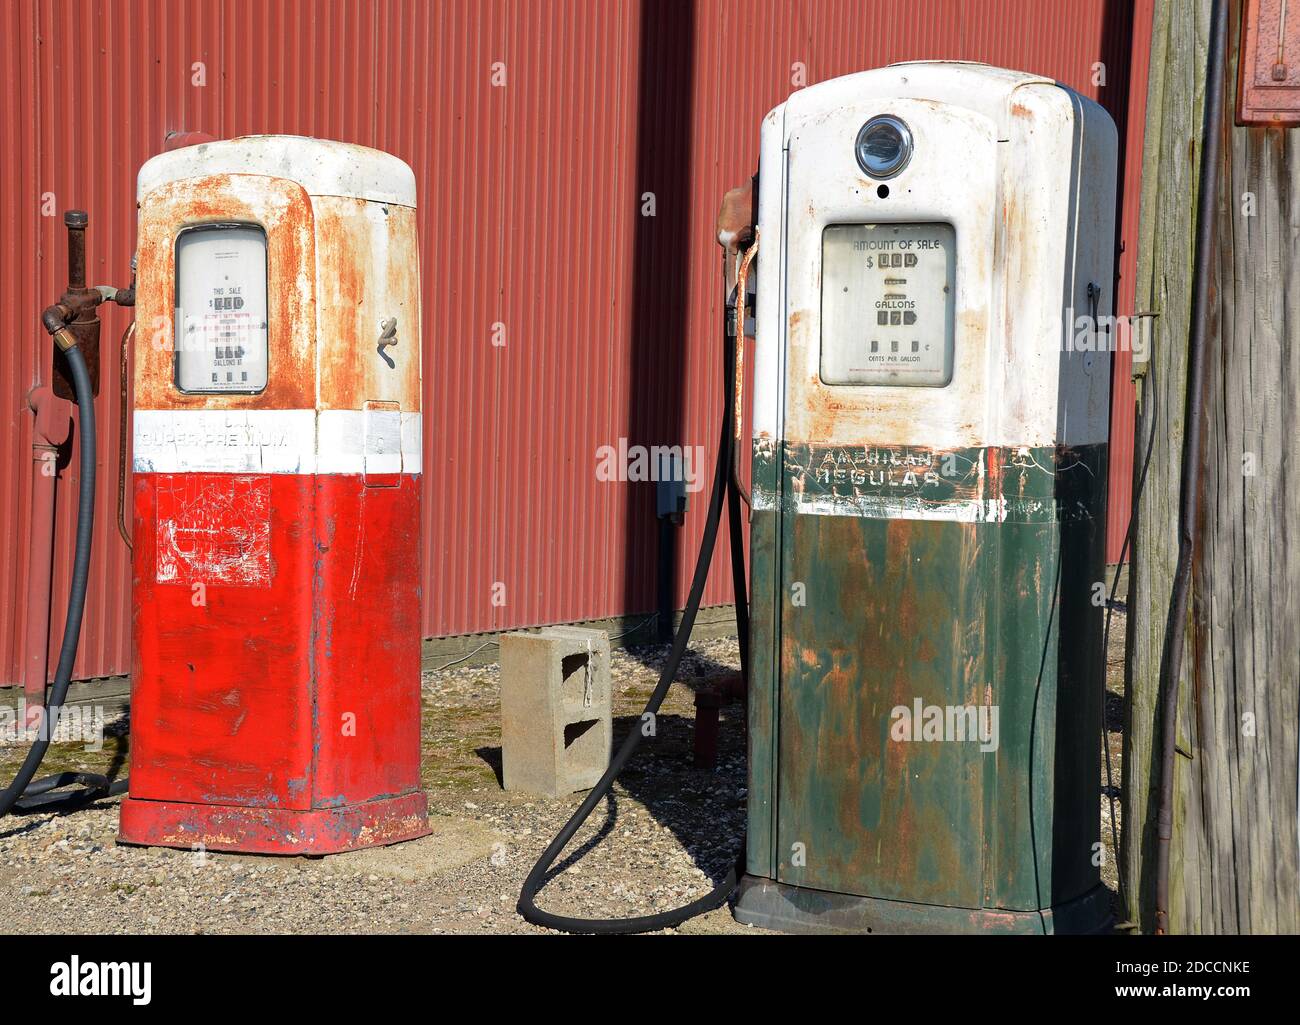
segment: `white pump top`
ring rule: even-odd
[[[225,174],[265,175],[296,181],[311,196],[340,196],[415,208],[416,188],[414,172],[404,161],[388,153],[358,145],[301,136],[278,135],[255,135],[188,146],[153,157],[140,168],[137,181],[137,202],[161,186],[177,180]]]

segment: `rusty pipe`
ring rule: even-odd
[[[68,232],[68,291],[81,290],[85,289],[86,276],[85,265],[85,233],[88,223],[88,213],[80,210],[70,210],[65,213],[64,221]]]
[[[128,412],[129,386],[129,365],[130,345],[135,333],[136,324],[134,318],[124,332],[120,344],[119,375],[120,394],[119,409],[118,496],[117,520],[119,533],[129,552],[134,552],[131,538],[126,527],[125,512],[125,490],[128,471],[127,462],[127,436],[129,427]]]
[[[758,251],[759,236],[756,228],[752,243],[739,258],[736,274],[736,298],[734,316],[734,331],[737,342],[736,349],[736,378],[734,390],[734,439],[739,445],[743,435],[744,357],[745,323],[748,310],[747,280],[750,266]]]
[[[52,588],[55,499],[58,449],[68,439],[70,420],[67,404],[49,386],[38,383],[27,395],[27,404],[33,415],[32,432],[31,496],[26,603],[26,626],[22,659],[22,679],[28,716],[22,726],[27,729],[36,725],[44,704],[48,673],[50,610]],[[46,311],[47,321],[59,330],[69,312],[56,306]]]
[[[26,711],[20,727],[25,731],[38,727],[44,706],[48,674],[48,658],[53,565],[54,525],[58,447],[67,438],[66,431],[60,433],[60,420],[66,423],[65,402],[50,388],[39,383],[39,372],[37,384],[28,395],[27,402],[33,414],[31,489],[32,494],[28,543],[28,566],[26,604],[26,625],[22,663],[22,678]],[[84,213],[73,211],[64,217],[69,229],[68,273],[70,290],[78,279],[84,286]],[[41,311],[42,324],[51,335],[68,330],[66,325],[77,316],[77,311],[67,302],[58,302]]]
[[[26,630],[23,665],[23,686],[27,713],[21,727],[25,730],[37,726],[41,709],[44,705],[48,673],[48,654],[54,532],[55,478],[57,463],[57,447],[42,441],[38,436],[33,438],[31,523],[28,544],[29,557],[26,602]],[[46,389],[49,401],[55,401],[53,394]]]

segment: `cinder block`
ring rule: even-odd
[[[593,787],[608,766],[612,737],[612,698],[609,639],[604,631],[564,626],[503,635],[500,642],[503,780],[505,789],[556,797]]]

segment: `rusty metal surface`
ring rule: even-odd
[[[868,933],[933,935],[938,934],[976,934],[980,935],[1078,933],[1105,934],[1109,923],[1108,892],[1100,886],[1083,896],[1052,910],[1031,912],[933,907],[919,915],[914,904],[802,889],[746,875],[738,887],[735,914],[738,921],[791,933],[824,935],[830,933],[860,935]]]
[[[1145,69],[1135,64],[1129,105],[1129,3],[1111,0],[1050,4],[1029,0],[991,0],[978,10],[947,0],[868,6],[854,0],[657,5],[593,0],[556,5],[461,0],[326,5],[276,0],[89,2],[35,0],[3,7],[0,29],[11,69],[0,108],[0,143],[10,163],[0,204],[0,288],[13,299],[0,310],[0,419],[8,441],[0,450],[0,531],[17,542],[0,549],[0,685],[19,680],[30,507],[28,387],[49,380],[50,350],[36,317],[65,287],[62,211],[76,206],[92,214],[87,256],[90,284],[126,282],[135,241],[134,175],[144,160],[164,150],[169,133],[202,132],[222,139],[261,131],[305,134],[376,146],[405,159],[418,173],[425,351],[424,634],[443,635],[652,610],[656,578],[654,485],[601,484],[593,474],[593,449],[619,441],[712,445],[721,408],[717,333],[721,315],[714,236],[718,198],[755,169],[760,118],[796,87],[893,61],[942,55],[1040,71],[1102,101],[1127,132],[1131,184],[1124,194],[1125,236],[1134,238]],[[114,526],[117,481],[106,457],[96,518],[95,549],[77,677],[125,672],[129,663],[129,555]],[[1110,539],[1115,550],[1126,519],[1131,435],[1127,362],[1117,358]],[[54,608],[65,601],[72,546],[73,502],[58,502]],[[702,519],[694,501],[676,551],[681,603]],[[117,451],[118,390],[103,387],[97,403],[103,452]],[[101,360],[111,367],[130,312],[105,306]],[[718,566],[705,597],[711,605],[731,601],[725,566]],[[1151,0],[1137,0],[1138,55],[1147,50]],[[1124,252],[1119,311],[1130,309],[1132,241]],[[75,441],[59,483],[62,496],[76,493]],[[657,195],[656,217],[640,216],[644,192]],[[1106,86],[1093,84],[1095,62],[1107,64]],[[502,62],[505,85],[493,85],[493,62]]]
[[[1286,0],[1244,0],[1242,6],[1242,49],[1238,67],[1239,75],[1236,119],[1238,124],[1292,126],[1300,123],[1300,5]]]
[[[173,302],[173,262],[179,225],[238,222],[261,225],[266,231],[268,265],[285,267],[315,266],[316,256],[313,205],[300,185],[285,179],[269,179],[238,175],[218,175],[167,184],[150,194],[139,218],[137,337],[135,349],[134,406],[138,409],[308,409],[316,407],[316,340],[314,279],[271,274],[268,284],[268,385],[258,394],[181,393],[174,385],[173,348],[176,308]]]
[[[122,803],[120,840],[129,844],[273,854],[302,852],[316,856],[397,843],[429,835],[430,829],[422,794],[396,796],[349,807],[316,809],[296,814],[286,809],[223,807],[129,798]]]
[[[319,279],[318,336],[323,339],[342,337],[375,340],[372,344],[321,349],[320,396],[322,408],[363,409],[367,402],[392,402],[408,412],[421,409],[419,364],[420,356],[419,264],[415,261],[401,264],[381,259],[389,246],[416,252],[417,210],[408,207],[317,195],[312,201],[318,241]],[[372,253],[372,259],[359,261],[345,258],[347,253]]]
[[[99,391],[99,343],[101,326],[97,311],[102,298],[96,289],[87,287],[85,257],[86,233],[89,219],[85,211],[71,210],[64,214],[64,222],[67,229],[66,243],[68,272],[66,289],[59,300],[60,311],[67,311],[64,320],[85,360],[93,394],[97,396]],[[76,392],[64,353],[58,350],[54,355],[54,393],[60,398],[75,401]]]

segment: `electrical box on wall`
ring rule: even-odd
[[[1239,60],[1237,123],[1244,125],[1300,125],[1300,2],[1292,0],[1243,0]]]

